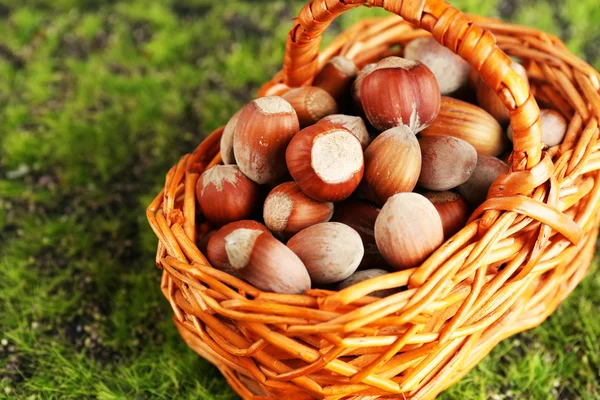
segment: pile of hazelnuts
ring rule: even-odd
[[[341,56],[332,58],[314,80],[313,85],[284,90],[279,95],[259,98],[244,106],[227,122],[221,141],[222,165],[217,165],[204,172],[197,182],[196,193],[202,215],[215,229],[200,239],[199,246],[213,266],[245,280],[264,291],[293,294],[312,288],[341,289],[366,279],[418,266],[447,239],[464,227],[471,212],[485,200],[490,185],[497,177],[508,172],[506,161],[510,153],[508,143],[512,138],[508,111],[499,98],[467,63],[429,37],[413,40],[404,47],[403,57],[389,57],[358,70],[353,61]],[[555,110],[543,110],[541,116],[544,144],[550,147],[561,143],[566,131],[566,120]],[[527,80],[525,68],[515,61],[513,67]],[[378,292],[371,295],[384,296],[390,292]]]

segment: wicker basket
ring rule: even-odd
[[[487,200],[474,213],[468,225],[431,255],[421,266],[363,282],[339,292],[313,289],[300,296],[266,293],[210,266],[195,243],[210,227],[196,218],[194,187],[200,173],[220,161],[219,142],[223,127],[211,134],[192,154],[186,155],[167,174],[165,186],[146,211],[148,219],[159,240],[156,263],[163,270],[161,288],[172,307],[177,328],[189,347],[218,367],[235,391],[245,399],[273,398],[284,395],[291,399],[392,398],[431,399],[461,378],[501,340],[542,323],[585,276],[593,255],[598,228],[598,208],[600,204],[600,151],[598,120],[600,116],[600,74],[570,52],[559,39],[531,28],[509,25],[498,20],[465,15],[441,0],[315,0],[304,6],[288,37],[283,70],[261,88],[260,96],[284,91],[289,87],[308,85],[327,60],[339,53],[362,65],[396,53],[399,46],[414,38],[430,34],[470,63],[509,107],[514,135],[511,173],[493,184]],[[365,20],[345,32],[319,53],[321,35],[336,16],[359,5],[382,7],[399,16]],[[564,144],[542,151],[538,102],[561,112],[570,121]],[[532,92],[513,69],[507,54],[521,59],[529,74]],[[408,289],[382,299],[366,296],[374,290],[404,287]]]

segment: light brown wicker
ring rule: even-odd
[[[510,335],[532,328],[546,319],[586,274],[596,243],[600,197],[600,150],[598,120],[600,116],[600,74],[570,52],[559,39],[534,29],[461,13],[442,0],[314,0],[304,7],[289,34],[283,70],[261,89],[259,95],[284,92],[289,87],[308,85],[325,62],[338,53],[354,60],[359,66],[398,52],[399,46],[414,38],[430,34],[470,63],[508,106],[514,131],[514,147],[511,172],[492,185],[487,201],[475,211],[468,224],[417,268],[382,276],[337,292],[313,289],[301,296],[266,293],[211,267],[195,243],[210,227],[196,217],[195,182],[202,171],[219,162],[219,140],[223,127],[211,134],[192,154],[186,155],[167,174],[165,186],[146,211],[148,219],[159,240],[156,263],[163,271],[161,289],[173,308],[175,325],[188,345],[219,368],[230,384],[245,400],[285,396],[290,399],[359,399],[392,398],[430,399],[461,378],[499,342]],[[340,13],[360,5],[378,6],[402,17],[364,20],[345,32],[319,53],[321,34]],[[537,101],[556,109],[570,121],[564,144],[543,151]],[[527,68],[532,92],[514,70],[507,54],[518,57]],[[382,299],[367,296],[371,291],[404,287],[408,289]]]

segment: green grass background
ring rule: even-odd
[[[93,0],[0,0],[0,399],[236,399],[217,371],[182,344],[171,321],[171,310],[159,291],[160,274],[152,264],[157,241],[145,221],[144,209],[163,184],[164,174],[180,155],[193,149],[203,136],[226,121],[281,65],[284,40],[293,18],[305,2],[206,0],[123,1]],[[600,399],[600,318],[600,278],[594,262],[593,272],[543,326],[503,342],[466,378],[442,395],[442,399],[554,399]],[[600,68],[600,9],[596,0],[456,0],[454,4],[466,10],[536,26],[563,37],[572,50]],[[362,17],[382,13],[362,8],[345,15],[331,29],[328,38]]]

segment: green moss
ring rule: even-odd
[[[514,18],[515,23],[527,26],[532,26],[557,36],[561,34],[559,22],[555,16],[554,7],[546,1],[541,0],[531,4],[526,4],[518,9]]]

